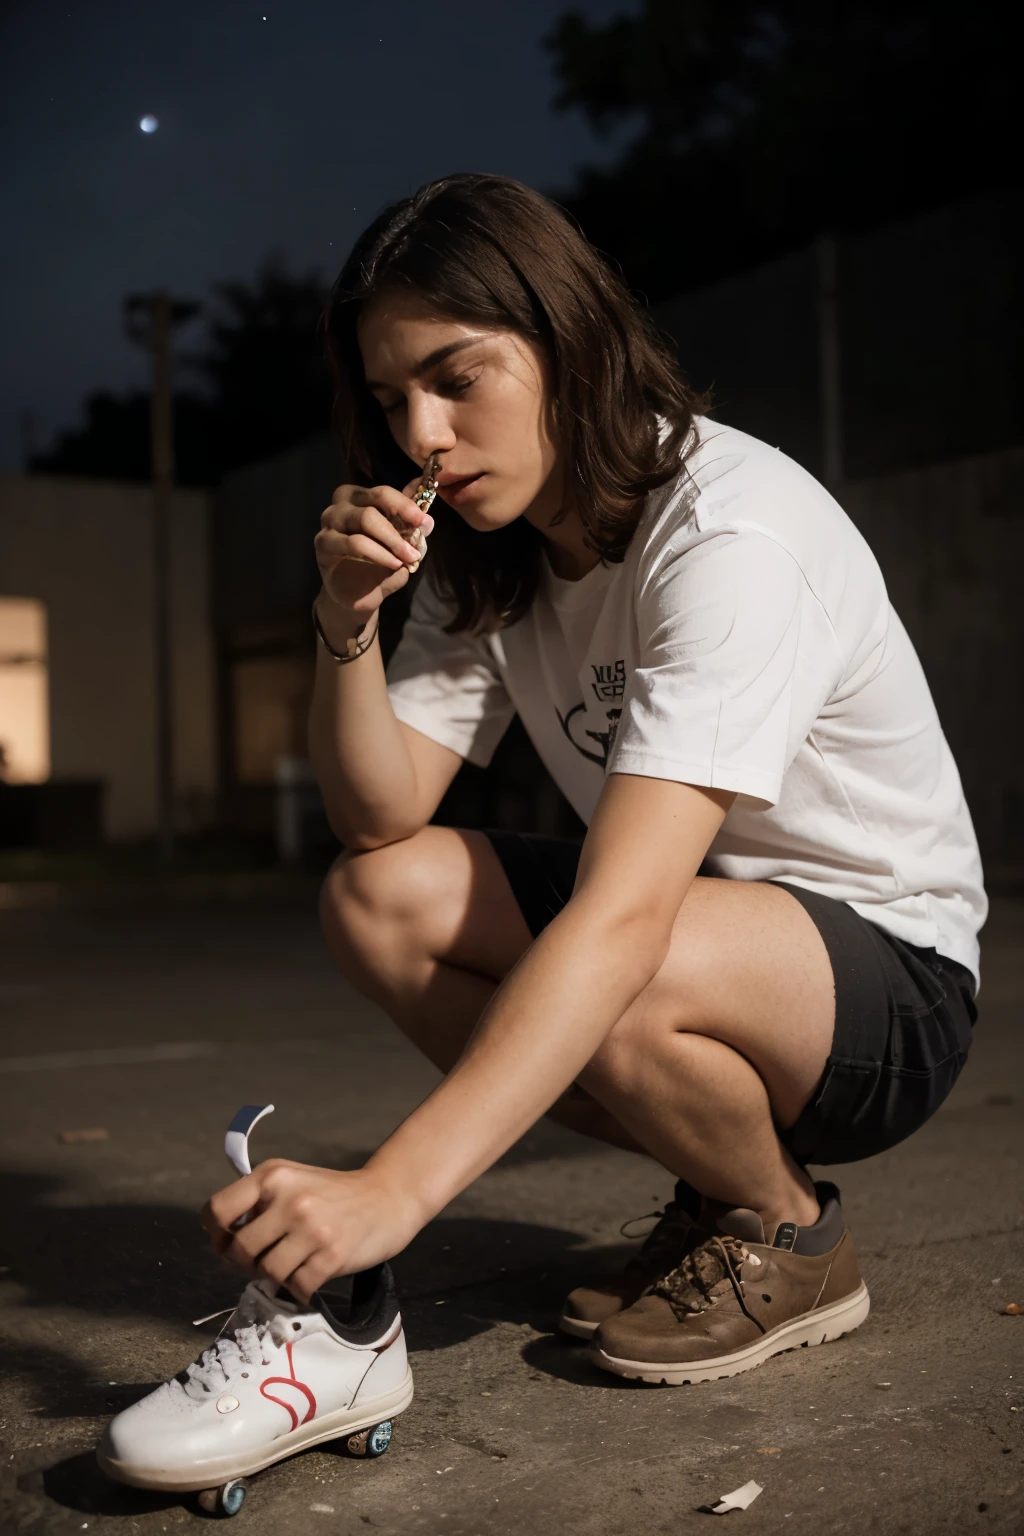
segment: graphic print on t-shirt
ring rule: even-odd
[[[650,493],[621,563],[597,565],[576,581],[560,578],[542,561],[536,594],[522,618],[487,634],[451,629],[454,605],[429,579],[418,587],[400,644],[388,667],[389,695],[399,721],[484,769],[516,714],[549,772],[585,825],[591,822],[611,772],[722,790],[737,796],[712,849],[715,874],[732,880],[787,880],[849,905],[894,937],[959,961],[978,975],[977,932],[986,910],[977,846],[958,775],[919,661],[891,605],[880,567],[864,539],[831,494],[784,454],[720,423],[698,419],[698,442],[675,480]]]
[[[555,711],[564,734],[581,755],[605,769],[613,746],[621,714],[621,706],[605,710],[604,729],[590,729],[587,725],[589,718],[587,702],[581,702],[563,716],[556,705]],[[621,700],[625,691],[626,674],[624,657],[610,664],[591,664],[594,680],[591,686],[597,699],[605,703],[614,700]],[[582,743],[582,736],[594,742],[599,750],[595,751]]]

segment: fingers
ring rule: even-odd
[[[292,1280],[295,1273],[307,1266],[312,1259],[315,1252],[306,1234],[289,1234],[283,1238],[261,1257],[256,1267],[260,1273],[275,1281],[279,1285],[285,1286],[302,1301],[307,1301],[309,1293],[300,1296],[293,1288]]]
[[[313,1294],[330,1279],[347,1272],[345,1268],[337,1264],[327,1250],[321,1250],[311,1256],[309,1260],[294,1270],[289,1277],[287,1284],[289,1290],[301,1303],[308,1303]]]
[[[286,1201],[273,1200],[269,1206],[232,1235],[232,1241],[221,1251],[228,1260],[244,1269],[253,1269],[265,1254],[286,1235],[291,1224]]]
[[[393,540],[403,553],[394,552],[381,541],[368,534],[322,529],[314,538],[315,553],[318,563],[331,565],[344,559],[353,559],[376,565],[387,571],[394,571],[411,565],[418,557],[410,544],[406,545],[397,531],[392,529]]]
[[[204,1208],[201,1217],[202,1225],[215,1237],[219,1234],[228,1233],[237,1219],[254,1208],[260,1198],[262,1181],[259,1170],[235,1181],[213,1195]]]
[[[433,518],[413,501],[410,494],[419,486],[421,477],[417,476],[401,491],[389,486],[377,486],[369,488],[354,486],[341,486],[334,492],[331,505],[326,512],[343,513],[347,509],[376,508],[387,517],[397,516],[409,526],[422,527],[427,534],[433,528]]]

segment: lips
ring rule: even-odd
[[[484,471],[468,475],[458,476],[447,470],[437,476],[439,493],[444,500],[457,500],[463,492],[483,478]]]
[[[459,475],[449,471],[442,471],[436,477],[437,483],[440,489],[453,488],[458,488],[472,480],[479,478],[480,472]]]

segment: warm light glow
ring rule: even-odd
[[[236,773],[241,784],[274,783],[276,760],[282,756],[306,756],[306,719],[312,687],[312,659],[304,655],[247,659],[234,664],[233,678],[236,731]]]
[[[0,777],[11,783],[45,781],[50,774],[50,758],[46,615],[45,604],[32,599],[0,597],[0,770]]]

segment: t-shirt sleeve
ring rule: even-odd
[[[425,575],[417,587],[402,636],[387,669],[388,695],[397,718],[475,765],[486,767],[515,712],[486,639],[463,632],[449,635],[443,630],[453,611],[438,595]]]
[[[666,556],[651,574],[639,573],[636,606],[641,660],[628,684],[608,771],[664,778],[739,793],[770,806],[778,801],[784,774],[838,679],[837,652],[829,628],[796,560],[774,539],[750,529],[714,532],[702,542]]]

